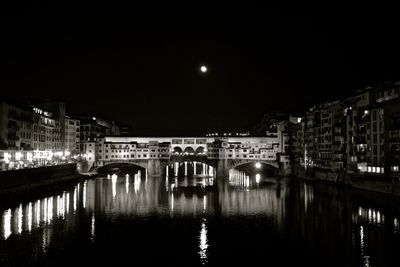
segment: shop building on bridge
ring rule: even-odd
[[[95,141],[87,141],[84,146],[86,159],[90,167],[94,166],[97,167],[117,162],[127,162],[149,160],[171,160],[171,158],[204,158],[208,160],[233,160],[269,162],[275,164],[283,169],[290,170],[290,162],[288,154],[287,135],[283,131],[275,136],[263,137],[189,137],[129,137],[107,136],[97,138]]]

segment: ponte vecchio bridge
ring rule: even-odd
[[[101,137],[94,141],[89,141],[85,143],[85,156],[89,164],[89,167],[100,168],[115,166],[122,164],[133,164],[147,169],[149,175],[157,176],[162,174],[163,170],[169,171],[169,166],[175,170],[181,166],[185,166],[189,163],[196,173],[196,167],[199,163],[204,164],[219,172],[227,173],[228,170],[244,164],[253,163],[265,164],[273,168],[282,175],[288,174],[290,169],[289,158],[287,154],[287,139],[285,135],[279,133],[275,136],[263,137],[132,137],[110,136]],[[209,174],[209,168],[205,172],[203,167],[203,174]]]

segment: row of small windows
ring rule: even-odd
[[[107,155],[105,155],[105,159],[114,158],[135,158],[135,155],[133,154],[129,155],[111,155],[110,157]],[[137,158],[146,158],[149,156],[146,154],[142,154],[144,155],[137,155]],[[151,158],[164,157],[163,155],[150,155]]]
[[[111,150],[111,153],[122,153],[126,152],[124,153],[135,152],[149,152],[149,150],[134,150],[130,149],[132,150]],[[151,150],[151,152],[169,152],[169,150],[165,149],[159,149],[158,151],[154,150]],[[106,148],[105,153],[109,153],[109,150],[107,149]],[[102,153],[102,151],[100,148],[99,153]],[[90,144],[89,146],[91,146]]]
[[[133,154],[131,155],[119,155],[121,156],[115,155],[116,156],[112,155],[111,154],[111,158],[135,158],[135,155]],[[148,156],[145,154],[141,155],[137,155],[137,158],[141,158],[141,157],[145,158]],[[107,159],[110,157],[107,155],[104,157]]]
[[[257,158],[272,159],[276,159],[276,156],[272,155],[264,155],[263,154],[261,158],[260,156],[262,155],[236,155],[235,157],[238,158]],[[222,156],[218,154],[217,154],[210,154],[209,157],[212,158],[218,158]],[[229,158],[233,158],[234,156],[232,154],[228,154],[227,157]]]

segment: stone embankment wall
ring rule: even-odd
[[[31,187],[35,185],[46,183],[55,183],[62,179],[69,178],[76,178],[80,176],[80,175],[77,171],[76,163],[52,166],[36,168],[8,171],[4,171],[0,172],[0,192],[6,190],[17,188],[21,188]]]
[[[333,184],[344,185],[359,189],[389,194],[400,196],[400,182],[399,178],[388,178],[381,175],[372,175],[352,174],[348,174],[344,172],[339,173],[315,168],[309,168],[305,171],[303,166],[295,166],[293,171],[294,177],[299,178],[311,180],[328,182]]]

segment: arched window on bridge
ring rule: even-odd
[[[194,155],[195,152],[193,148],[191,147],[186,147],[184,151],[184,155]]]
[[[173,152],[173,154],[178,155],[182,154],[183,152],[181,148],[179,147],[174,147]]]
[[[195,152],[195,155],[204,155],[205,154],[205,150],[203,146],[202,148],[201,146],[197,148]]]

